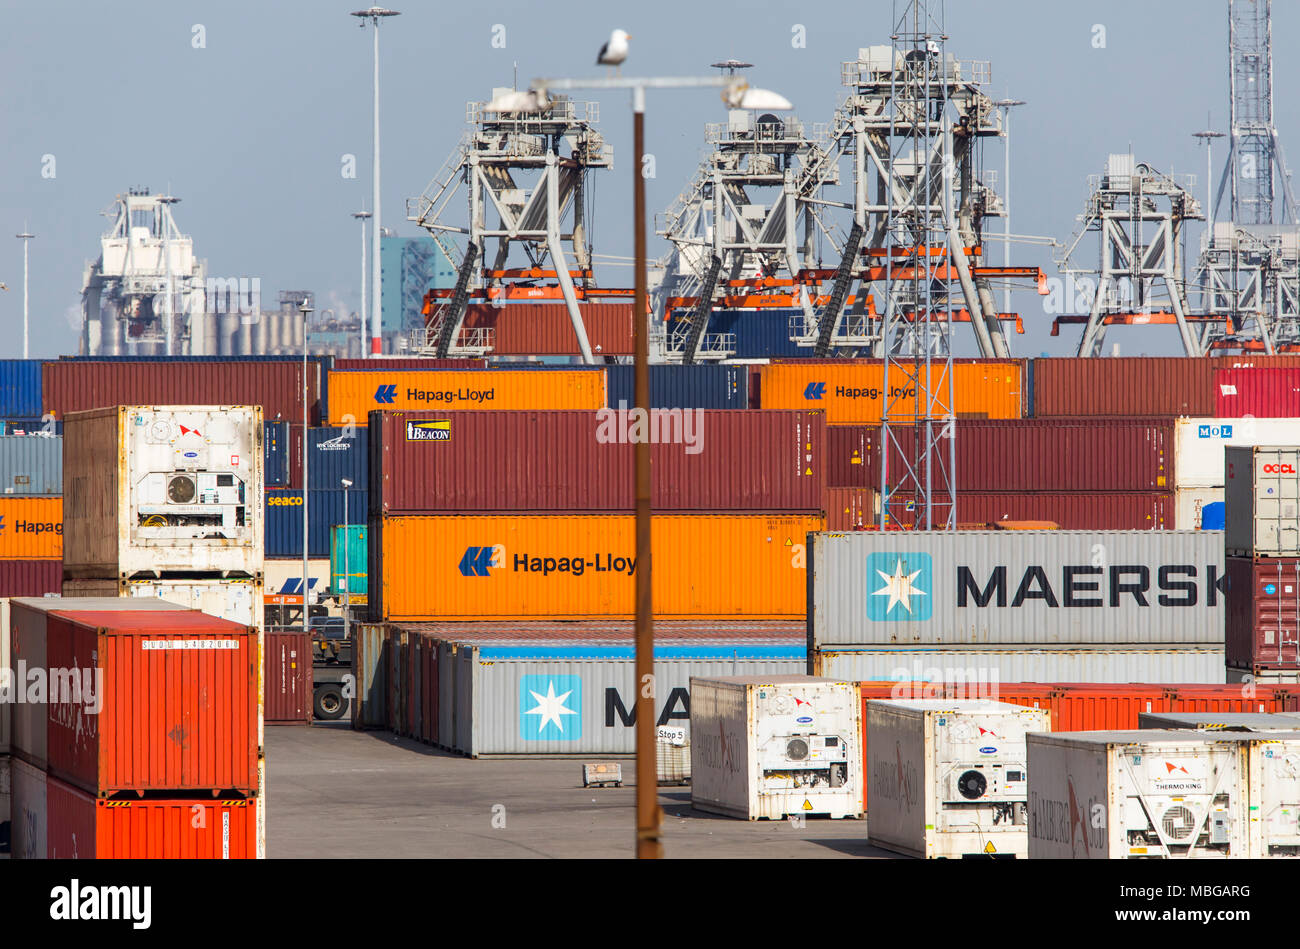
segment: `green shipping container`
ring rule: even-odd
[[[331,562],[331,590],[341,596],[346,589],[353,600],[363,602],[368,590],[367,579],[367,527],[363,525],[336,525],[331,528],[330,556]]]

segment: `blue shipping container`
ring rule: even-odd
[[[290,449],[290,423],[283,421],[266,421],[264,425],[264,484],[269,487],[286,487],[290,485],[290,472],[289,457]]]
[[[342,479],[351,480],[354,490],[366,490],[368,486],[368,429],[364,424],[358,427],[330,427],[314,428],[309,431],[308,472],[308,487],[312,489],[340,489]]]
[[[749,367],[745,365],[661,365],[650,365],[650,396],[652,408],[745,409],[749,407],[748,383]],[[610,408],[618,408],[621,401],[634,406],[634,367],[630,365],[607,366],[607,397]]]
[[[63,492],[62,473],[63,441],[61,437],[33,435],[0,436],[0,494],[8,496],[61,496]]]
[[[42,414],[42,360],[5,359],[0,361],[0,416],[19,418],[39,418]]]
[[[267,558],[293,558],[302,556],[303,491],[291,489],[271,489],[266,492],[266,526],[265,545]],[[331,527],[344,523],[344,491],[340,489],[310,490],[308,498],[309,542],[309,558],[320,559],[329,557],[331,545]],[[368,499],[366,492],[354,489],[347,492],[347,524],[366,524]]]

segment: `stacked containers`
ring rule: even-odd
[[[62,437],[35,435],[0,436],[0,596],[35,596],[58,592],[61,579],[63,527],[62,498]],[[0,365],[0,380],[4,380],[6,367]]]
[[[1300,444],[1300,418],[1215,417],[1177,419],[1175,425],[1176,528],[1181,529],[1223,530],[1224,525],[1225,448],[1270,445]]]

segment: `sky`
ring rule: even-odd
[[[351,212],[370,207],[372,35],[347,14],[360,5],[306,0],[142,0],[109,4],[67,0],[22,4],[3,0],[5,29],[0,36],[0,225],[11,234],[31,230],[30,307],[32,356],[76,352],[84,267],[97,256],[107,221],[98,213],[129,187],[147,186],[179,196],[175,217],[214,276],[258,276],[267,301],[280,289],[313,289],[320,306],[356,310],[360,291],[359,233]],[[704,75],[713,61],[735,56],[755,64],[750,82],[785,94],[804,123],[829,121],[841,96],[840,65],[864,46],[889,43],[892,0],[841,2],[488,2],[465,4],[404,0],[380,29],[383,223],[402,236],[422,233],[405,218],[406,198],[420,194],[465,130],[465,102],[491,99],[492,88],[540,76],[599,76],[595,53],[615,26],[634,36],[625,74]],[[1207,126],[1225,131],[1228,112],[1227,0],[1089,0],[1062,4],[1027,0],[948,0],[946,14],[949,54],[991,63],[990,95],[1027,100],[1012,116],[1013,232],[1069,241],[1087,195],[1087,176],[1102,172],[1108,153],[1129,151],[1160,170],[1195,174],[1197,197],[1205,195],[1205,149],[1190,134]],[[702,154],[704,124],[726,118],[713,90],[651,91],[647,109],[647,149],[656,159],[646,196],[650,212],[665,209],[688,182]],[[602,128],[615,153],[614,170],[596,173],[595,252],[631,255],[631,120],[627,93],[599,93]],[[1300,36],[1300,4],[1273,4],[1275,121],[1285,149],[1300,154],[1300,60],[1288,54]],[[1010,340],[1015,356],[1072,355],[1081,327],[1067,327],[1054,339],[1042,299],[1030,290],[1012,297],[1026,330]],[[0,240],[0,357],[22,353],[22,241]],[[1112,329],[1106,340],[1128,355],[1180,352],[1175,328]],[[1013,247],[1013,260],[1058,275],[1047,247]],[[988,141],[983,164],[1002,175],[1002,142]],[[605,284],[631,285],[630,269],[598,274]],[[974,352],[968,329],[961,329],[957,347]],[[651,256],[664,253],[663,239],[650,235]],[[1225,157],[1221,141],[1215,157],[1215,186]],[[342,175],[347,155],[355,156],[356,176]],[[1201,224],[1191,224],[1189,247],[1195,249]]]

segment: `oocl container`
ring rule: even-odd
[[[634,615],[635,564],[635,518],[629,515],[539,516],[399,516],[382,518],[380,575],[371,590],[372,608],[377,591],[383,596],[377,617],[395,621],[568,618],[628,618]],[[660,618],[802,619],[807,593],[802,545],[808,532],[824,526],[821,516],[735,515],[654,515],[651,521],[654,611]]]
[[[0,561],[47,561],[62,558],[64,547],[64,502],[62,497],[0,497]]]
[[[1230,592],[1225,625],[1227,665],[1241,668],[1265,668],[1275,670],[1300,670],[1300,560],[1293,558],[1228,558],[1227,573]]]
[[[565,369],[531,370],[490,369],[465,371],[459,370],[408,371],[391,370],[330,372],[329,418],[332,425],[364,424],[370,411],[376,409],[436,412],[449,409],[598,409],[606,404],[605,373],[597,369]]]
[[[110,578],[205,573],[256,576],[263,560],[263,420],[260,406],[206,406],[121,406],[73,414],[65,420],[65,576],[72,578]]]
[[[1300,557],[1300,447],[1257,447],[1231,447],[1226,449],[1225,526],[1225,546],[1228,556]]]

